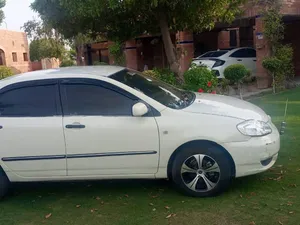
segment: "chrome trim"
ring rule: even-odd
[[[11,157],[6,157],[2,158],[2,161],[29,161],[42,160],[46,160],[61,159],[65,159],[66,157],[66,155],[47,155],[45,156],[27,156]]]

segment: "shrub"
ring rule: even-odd
[[[167,68],[161,69],[155,68],[152,70],[147,70],[142,73],[144,74],[151,77],[164,81],[164,82],[172,85],[176,85],[177,84],[175,76],[173,72]]]
[[[280,60],[281,60],[282,64],[281,69],[283,73],[287,79],[290,79],[294,77],[294,73],[293,58],[293,48],[289,45],[281,45],[277,47],[275,51],[275,57]]]
[[[210,93],[215,92],[218,81],[215,75],[215,73],[209,70],[205,67],[202,67],[192,66],[190,70],[186,71],[184,74],[185,85],[185,89],[187,89],[193,91],[206,92]]]
[[[75,62],[72,60],[66,59],[62,61],[60,65],[60,67],[66,67],[75,66]]]
[[[233,83],[235,83],[238,85],[238,89],[240,94],[240,98],[243,99],[242,92],[242,84],[245,79],[250,76],[250,72],[244,65],[240,64],[235,64],[228,66],[224,71],[224,75],[226,79]]]
[[[4,66],[0,66],[0,79],[4,79],[5,78],[13,75],[14,74],[12,70],[13,69],[11,69],[8,67]]]
[[[283,83],[284,77],[284,71],[282,71],[283,62],[277,58],[275,57],[268,57],[263,60],[262,65],[265,69],[269,71],[269,72],[272,76],[273,80],[273,93],[277,92],[276,91],[276,87],[281,85]]]
[[[107,63],[98,61],[94,61],[93,64],[93,65],[97,66],[98,65],[109,65]]]
[[[224,71],[224,75],[226,79],[234,83],[237,83],[242,81],[245,77],[249,76],[249,70],[247,70],[245,66],[241,64],[235,64],[227,67]]]

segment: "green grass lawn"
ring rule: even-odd
[[[290,100],[287,118],[287,129],[285,134],[282,138],[282,147],[277,164],[269,171],[261,174],[234,180],[229,190],[220,196],[212,198],[193,198],[184,196],[178,193],[172,188],[172,184],[166,181],[111,181],[91,182],[27,184],[16,184],[13,193],[0,203],[0,225],[7,225],[30,225],[53,224],[59,225],[70,224],[74,225],[117,224],[139,225],[144,224],[205,225],[250,224],[263,225],[289,224],[300,225],[300,88],[275,95],[270,95],[253,101],[273,117],[273,121],[278,125],[282,121],[283,117],[286,98]]]

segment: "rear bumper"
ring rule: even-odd
[[[235,163],[236,173],[236,177],[240,177],[254,174],[266,171],[274,165],[277,159],[280,146],[280,136],[278,130],[272,123],[271,125],[272,129],[272,133],[268,135],[261,137],[254,137],[245,142],[236,142],[226,143],[223,145],[228,151],[231,155]]]

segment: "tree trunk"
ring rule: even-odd
[[[77,65],[80,66],[84,66],[85,64],[83,59],[84,53],[84,45],[78,45],[77,48]]]
[[[162,36],[165,52],[168,62],[170,66],[171,71],[174,72],[175,75],[178,81],[181,83],[183,82],[183,74],[180,70],[180,66],[177,58],[176,51],[171,39],[170,32],[166,16],[164,12],[161,12],[158,14],[159,18],[159,24]]]
[[[238,88],[240,96],[240,99],[243,100],[242,87],[242,85],[239,81],[238,83]]]

